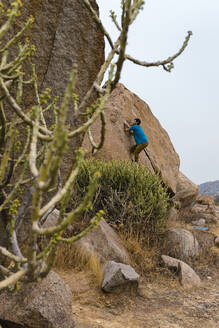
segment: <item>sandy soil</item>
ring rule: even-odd
[[[137,295],[131,295],[122,293],[118,294],[106,294],[102,292],[93,279],[91,274],[81,272],[65,271],[57,271],[60,275],[71,288],[73,297],[73,315],[77,323],[75,328],[122,328],[120,327],[130,328],[219,328],[219,272],[214,273],[202,280],[202,284],[199,288],[187,290],[183,290],[180,286],[176,277],[170,281],[165,279],[158,284],[141,281]]]

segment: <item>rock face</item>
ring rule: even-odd
[[[108,101],[105,112],[106,118],[106,136],[104,146],[96,156],[100,159],[110,160],[114,159],[119,160],[130,160],[130,147],[135,143],[132,136],[128,133],[124,131],[123,121],[133,122],[134,118],[139,117],[142,121],[141,125],[149,139],[149,146],[147,147],[147,151],[153,163],[153,166],[160,171],[164,180],[170,188],[175,194],[178,177],[179,167],[179,156],[175,151],[167,132],[162,127],[157,119],[155,118],[147,104],[121,84],[118,84],[112,93]],[[153,172],[151,165],[143,150],[139,157],[139,163],[148,167]],[[92,128],[92,133],[96,142],[99,140],[100,133],[100,122],[98,121]],[[85,148],[90,149],[88,139],[86,136],[83,145]]]
[[[198,286],[200,285],[201,281],[199,277],[191,267],[184,262],[168,256],[164,255],[162,255],[162,259],[164,263],[167,267],[176,269],[178,273],[179,277],[179,280],[181,284],[184,288],[189,288],[193,287]]]
[[[47,87],[52,89],[52,96],[58,96],[62,98],[73,64],[77,64],[78,70],[78,76],[75,93],[78,93],[80,99],[84,96],[93,83],[100,68],[104,60],[104,36],[93,19],[90,13],[83,3],[83,1],[73,0],[22,0],[23,4],[20,17],[16,21],[11,30],[6,36],[9,37],[22,28],[25,22],[30,15],[34,16],[35,20],[32,28],[28,30],[24,37],[28,36],[31,42],[36,48],[36,52],[32,62],[36,65],[36,70],[38,77],[38,83],[40,92]],[[64,179],[70,171],[73,155],[73,146],[71,140],[71,145],[65,157],[64,163],[62,167],[62,172]],[[24,106],[25,110],[33,104],[34,93],[31,87],[25,85],[24,92]],[[73,125],[73,116],[69,108],[68,117],[68,124]],[[27,75],[31,73],[31,64],[27,63],[25,67],[25,71]],[[54,115],[47,112],[46,117],[47,122],[51,123]],[[98,7],[95,0],[90,0],[93,7],[98,13]],[[2,239],[1,226],[0,229],[0,244],[3,245]],[[25,132],[22,132],[22,141],[26,140]],[[8,114],[12,111],[8,109]]]
[[[102,32],[99,30],[90,13],[83,3],[83,1],[73,0],[24,0],[23,3],[21,19],[16,22],[16,29],[20,28],[25,20],[32,14],[35,19],[34,25],[27,33],[31,41],[36,47],[36,53],[33,60],[36,65],[36,69],[38,76],[38,81],[40,88],[48,87],[52,89],[54,95],[61,96],[65,88],[69,78],[69,74],[74,63],[78,65],[78,78],[76,90],[80,97],[84,96],[87,91],[95,79],[98,71],[104,60],[104,40]],[[92,0],[91,3],[94,9],[98,12],[98,7],[96,1]]]
[[[176,195],[174,196],[174,200],[176,201],[180,201],[181,207],[182,208],[184,208],[190,206],[196,200],[198,193],[198,186],[195,184],[184,175],[183,173],[179,172],[176,189]]]
[[[0,316],[1,320],[8,321],[15,324],[21,325],[21,327],[25,326],[29,328],[72,328],[75,326],[72,318],[72,297],[70,289],[54,272],[50,272],[48,276],[40,282],[38,283],[25,284],[15,295],[10,294],[6,291],[1,292],[0,297]]]
[[[111,260],[116,262],[127,263],[129,259],[128,253],[121,244],[118,236],[114,230],[103,220],[99,222],[99,223],[97,228],[91,230],[87,235],[77,242],[76,241],[75,246],[80,248],[83,254],[85,251],[88,255],[93,254],[98,258],[99,258],[101,262],[106,261],[110,261]]]
[[[197,256],[199,253],[199,246],[198,242],[191,232],[184,229],[178,228],[172,228],[167,232],[166,237],[166,250],[168,253],[168,255],[176,257],[180,259],[183,259],[192,256]]]
[[[119,287],[127,287],[127,285],[130,289],[134,289],[137,290],[139,278],[139,276],[131,266],[119,263],[113,262],[115,261],[108,261],[104,266],[104,276],[102,284],[102,289],[106,292],[110,292],[114,290]]]
[[[75,92],[79,95],[79,100],[83,98],[93,83],[101,66],[104,61],[104,38],[103,34],[98,27],[89,11],[82,1],[74,0],[24,0],[20,16],[13,26],[13,30],[6,36],[9,37],[13,35],[22,28],[24,23],[31,14],[36,19],[31,29],[27,31],[23,38],[29,37],[31,44],[35,45],[36,51],[32,60],[35,65],[38,78],[38,84],[40,92],[46,88],[52,89],[52,96],[58,96],[61,104],[73,65],[76,64],[78,72]],[[72,138],[69,143],[69,150],[66,155],[62,168],[62,173],[64,181],[69,173],[74,155],[74,148],[80,146],[84,136],[79,136],[74,143]],[[23,104],[24,110],[27,111],[35,102],[35,93],[32,86],[26,85],[24,89]],[[76,128],[76,124],[70,104],[67,113],[67,122],[71,129]],[[54,112],[49,111],[45,113],[46,122],[49,127],[54,123]],[[27,73],[26,80],[32,72],[31,63],[27,62],[23,70]],[[98,12],[98,8],[96,0],[92,0],[91,3],[94,9]],[[26,135],[22,135],[21,140],[26,140]],[[9,114],[12,111],[8,110]]]

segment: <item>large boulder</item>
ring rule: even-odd
[[[73,64],[77,64],[78,70],[78,75],[75,92],[78,94],[80,99],[85,95],[93,83],[101,66],[104,61],[104,37],[94,20],[91,14],[82,1],[74,0],[22,0],[23,5],[21,9],[21,14],[15,22],[13,26],[6,35],[7,40],[19,30],[23,27],[24,23],[30,15],[34,16],[35,21],[31,29],[27,31],[23,38],[28,36],[31,43],[35,45],[36,51],[32,61],[36,66],[39,90],[41,91],[46,88],[51,88],[53,96],[59,96],[61,101]],[[61,169],[64,180],[68,174],[71,168],[74,155],[75,144],[71,141]],[[35,100],[34,91],[30,86],[25,85],[23,99],[24,112],[28,110]],[[72,130],[74,127],[74,120],[71,107],[69,108],[67,121]],[[49,111],[45,113],[48,125],[52,124],[54,119],[54,113]],[[27,73],[26,80],[32,72],[32,67],[29,61],[25,64],[24,71]],[[20,125],[21,140],[24,144],[26,141],[26,130]],[[98,6],[95,0],[91,0],[92,7],[98,12]],[[11,109],[6,107],[6,116],[11,115]],[[0,227],[0,244],[4,245],[1,241],[4,237],[1,232]],[[76,146],[80,146],[81,140],[75,140]],[[6,7],[6,0],[4,4]]]
[[[147,147],[147,151],[154,166],[161,174],[165,182],[175,194],[178,177],[179,167],[180,162],[179,157],[175,150],[167,133],[153,114],[147,104],[137,96],[130,91],[122,84],[118,84],[112,93],[107,103],[105,112],[106,118],[106,136],[103,148],[97,153],[96,158],[101,159],[110,160],[114,159],[127,161],[131,159],[130,148],[134,143],[133,137],[128,133],[124,131],[124,121],[133,122],[134,118],[139,117],[142,121],[141,125],[149,139],[149,146]],[[150,162],[144,152],[142,151],[139,158],[139,163],[148,167],[153,173],[153,169]],[[99,140],[100,134],[100,121],[97,121],[92,127],[92,133],[96,142]],[[90,151],[91,150],[87,136],[84,141],[83,146]]]
[[[22,285],[21,289],[16,294],[12,294],[5,290],[0,293],[0,316],[1,322],[9,322],[22,326],[20,327],[37,328],[73,328],[75,325],[72,316],[72,295],[69,286],[62,281],[56,273],[50,272],[48,276],[38,283],[31,283]]]
[[[69,74],[74,63],[78,65],[78,77],[76,91],[79,94],[80,98],[84,96],[94,81],[99,70],[104,60],[104,38],[102,33],[93,19],[91,14],[82,1],[74,0],[31,0],[22,0],[23,6],[21,12],[22,16],[15,22],[15,32],[23,26],[25,20],[31,15],[35,18],[34,26],[26,33],[36,48],[36,52],[33,61],[36,65],[36,69],[38,77],[38,82],[40,89],[47,87],[51,88],[54,95],[62,96],[69,78]],[[32,103],[32,94],[25,94],[25,100],[26,104],[28,100]],[[98,6],[95,0],[91,0],[92,7],[98,12]],[[28,65],[29,72],[32,66]]]
[[[104,36],[93,18],[91,14],[82,1],[74,0],[31,0],[24,0],[21,10],[21,15],[15,22],[9,33],[5,36],[9,38],[22,28],[27,18],[31,15],[36,19],[32,27],[27,31],[23,38],[28,37],[31,43],[35,45],[36,51],[32,61],[36,66],[36,70],[38,78],[39,92],[49,87],[52,91],[52,96],[59,96],[59,105],[63,98],[65,89],[67,85],[72,68],[76,63],[78,72],[75,91],[78,95],[80,100],[83,98],[94,82],[102,64],[104,63]],[[68,150],[62,168],[62,175],[65,180],[68,175],[72,165],[72,161],[75,157],[74,150],[76,147],[80,146],[84,136],[82,135],[73,140],[70,140]],[[23,103],[24,111],[28,111],[35,102],[36,97],[33,86],[25,85],[23,96]],[[69,106],[67,113],[67,123],[72,130],[82,124],[87,117],[83,116],[77,121],[73,115],[72,106]],[[54,124],[54,111],[46,111],[45,115],[47,126]],[[32,66],[28,60],[23,69],[27,75],[26,80],[32,73]],[[21,127],[22,142],[26,142],[26,130]],[[98,14],[98,6],[95,0],[91,0],[91,5]],[[6,108],[6,113],[8,117],[12,111]],[[93,93],[93,99],[97,94]]]
[[[198,256],[199,254],[199,245],[197,240],[190,231],[184,229],[178,228],[172,228],[167,231],[166,236],[166,243],[165,250],[168,255],[182,259],[190,257]]]
[[[125,263],[129,263],[129,257],[127,252],[123,246],[122,247],[121,241],[119,237],[115,231],[103,220],[101,220],[97,227],[88,232],[84,237],[75,243],[75,247],[77,247],[82,254],[87,254],[88,257],[92,255],[100,259],[101,262],[110,261]]]
[[[175,201],[179,201],[182,209],[183,208],[188,207],[193,204],[196,199],[198,195],[198,186],[195,184],[190,180],[181,172],[179,172],[178,177],[176,189],[176,194],[173,199]]]

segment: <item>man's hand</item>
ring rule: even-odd
[[[129,125],[125,120],[124,122],[124,129],[126,132],[129,131]]]

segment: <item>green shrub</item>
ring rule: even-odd
[[[97,191],[94,196],[92,209],[88,212],[84,214],[83,222],[90,218],[98,211],[102,209],[105,213],[104,217],[109,224],[120,231],[133,232],[140,235],[147,233],[157,233],[164,224],[168,208],[168,195],[167,191],[163,186],[161,178],[157,175],[152,175],[146,168],[131,162],[127,163],[123,161],[114,161],[110,162],[104,161],[99,161],[92,159],[85,161],[77,178],[76,185],[73,195],[73,206],[77,206],[87,189],[90,179],[97,170],[101,173],[100,183]]]

